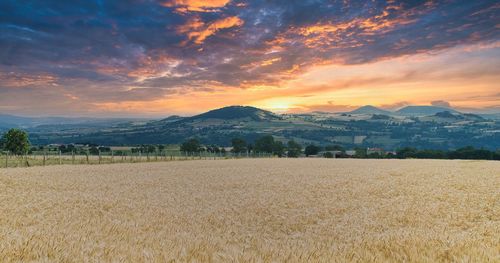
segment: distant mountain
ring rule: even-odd
[[[16,116],[4,114],[0,114],[0,128],[19,127],[25,126],[27,124],[32,122],[33,120],[30,118]]]
[[[0,114],[0,126],[5,128],[9,127],[22,128],[35,127],[33,126],[52,124],[72,123],[79,122],[83,121],[83,119],[70,118],[58,117],[27,117],[19,116],[4,114]]]
[[[6,129],[7,128],[30,128],[42,126],[53,125],[51,126],[60,125],[82,125],[82,124],[91,126],[92,125],[110,125],[122,123],[126,123],[134,121],[144,121],[148,119],[132,118],[93,118],[79,117],[75,118],[69,117],[27,117],[4,114],[0,114],[0,128]]]
[[[359,108],[350,112],[347,112],[347,114],[376,114],[387,115],[391,114],[391,112],[386,110],[383,110],[374,106],[368,105],[367,105]]]
[[[459,112],[453,109],[444,107],[432,106],[407,106],[395,112],[396,113],[400,115],[409,116],[425,116],[434,115],[441,112],[458,113],[460,113]]]
[[[233,120],[239,119],[244,120],[262,121],[265,120],[275,120],[281,118],[272,112],[253,107],[247,106],[229,106],[222,108],[218,109],[209,111],[205,113],[183,119],[183,121],[206,120],[210,119]]]

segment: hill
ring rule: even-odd
[[[237,119],[246,120],[260,121],[269,120],[275,120],[280,118],[272,112],[263,110],[258,108],[247,106],[229,106],[209,111],[205,113],[184,119],[184,121],[204,120],[211,119],[233,120]]]
[[[387,115],[391,114],[391,112],[386,110],[383,110],[374,106],[368,105],[367,105],[359,108],[350,112],[346,112],[349,114],[376,114]]]
[[[419,116],[434,115],[441,112],[459,113],[459,112],[453,109],[444,107],[432,106],[407,106],[395,112],[396,113],[400,115],[409,116]]]

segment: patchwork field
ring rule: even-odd
[[[242,159],[100,165],[58,166],[6,169],[0,169],[0,262],[46,261],[51,262],[163,262],[167,261],[216,262],[274,262],[278,261],[299,262],[366,261],[433,262],[437,261],[500,262],[500,162],[476,161],[401,160],[264,159]]]

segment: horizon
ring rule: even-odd
[[[279,113],[347,112],[366,105],[392,110],[413,105],[434,105],[474,113],[500,113],[500,95],[497,84],[500,80],[500,44],[498,19],[500,4],[489,1],[453,1],[445,3],[430,1],[399,3],[395,1],[274,1],[212,0],[208,1],[186,0],[144,1],[107,1],[61,2],[41,1],[34,3],[7,1],[0,3],[0,113],[19,116],[44,117],[160,118],[175,115],[190,116],[231,105],[247,105]]]
[[[190,117],[199,115],[211,111],[234,107],[250,107],[271,112],[275,114],[283,115],[292,114],[302,114],[325,113],[337,114],[348,113],[366,107],[372,107],[392,113],[395,113],[400,110],[409,107],[433,107],[453,110],[462,113],[467,113],[483,115],[493,115],[500,114],[500,110],[491,111],[484,111],[473,109],[467,109],[455,108],[450,106],[440,105],[407,105],[396,108],[385,108],[368,104],[369,105],[358,106],[348,111],[322,111],[318,110],[314,111],[298,112],[294,112],[274,110],[270,110],[249,105],[231,105],[210,109],[192,114],[186,114],[182,115],[178,114],[148,116],[140,115],[136,116],[132,115],[97,116],[76,116],[68,115],[70,116],[60,115],[34,115],[12,114],[0,112],[0,115],[28,118],[52,118],[87,119],[150,119],[150,120],[166,118],[174,116],[185,117]]]

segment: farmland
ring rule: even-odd
[[[485,161],[312,159],[272,159],[191,160],[186,161],[99,165],[64,165],[0,170],[0,262],[51,261],[95,261],[164,262],[169,260],[206,262],[235,261],[269,262],[274,261],[304,262],[359,261],[404,261],[409,262],[460,261],[491,262],[500,260],[500,162]]]

